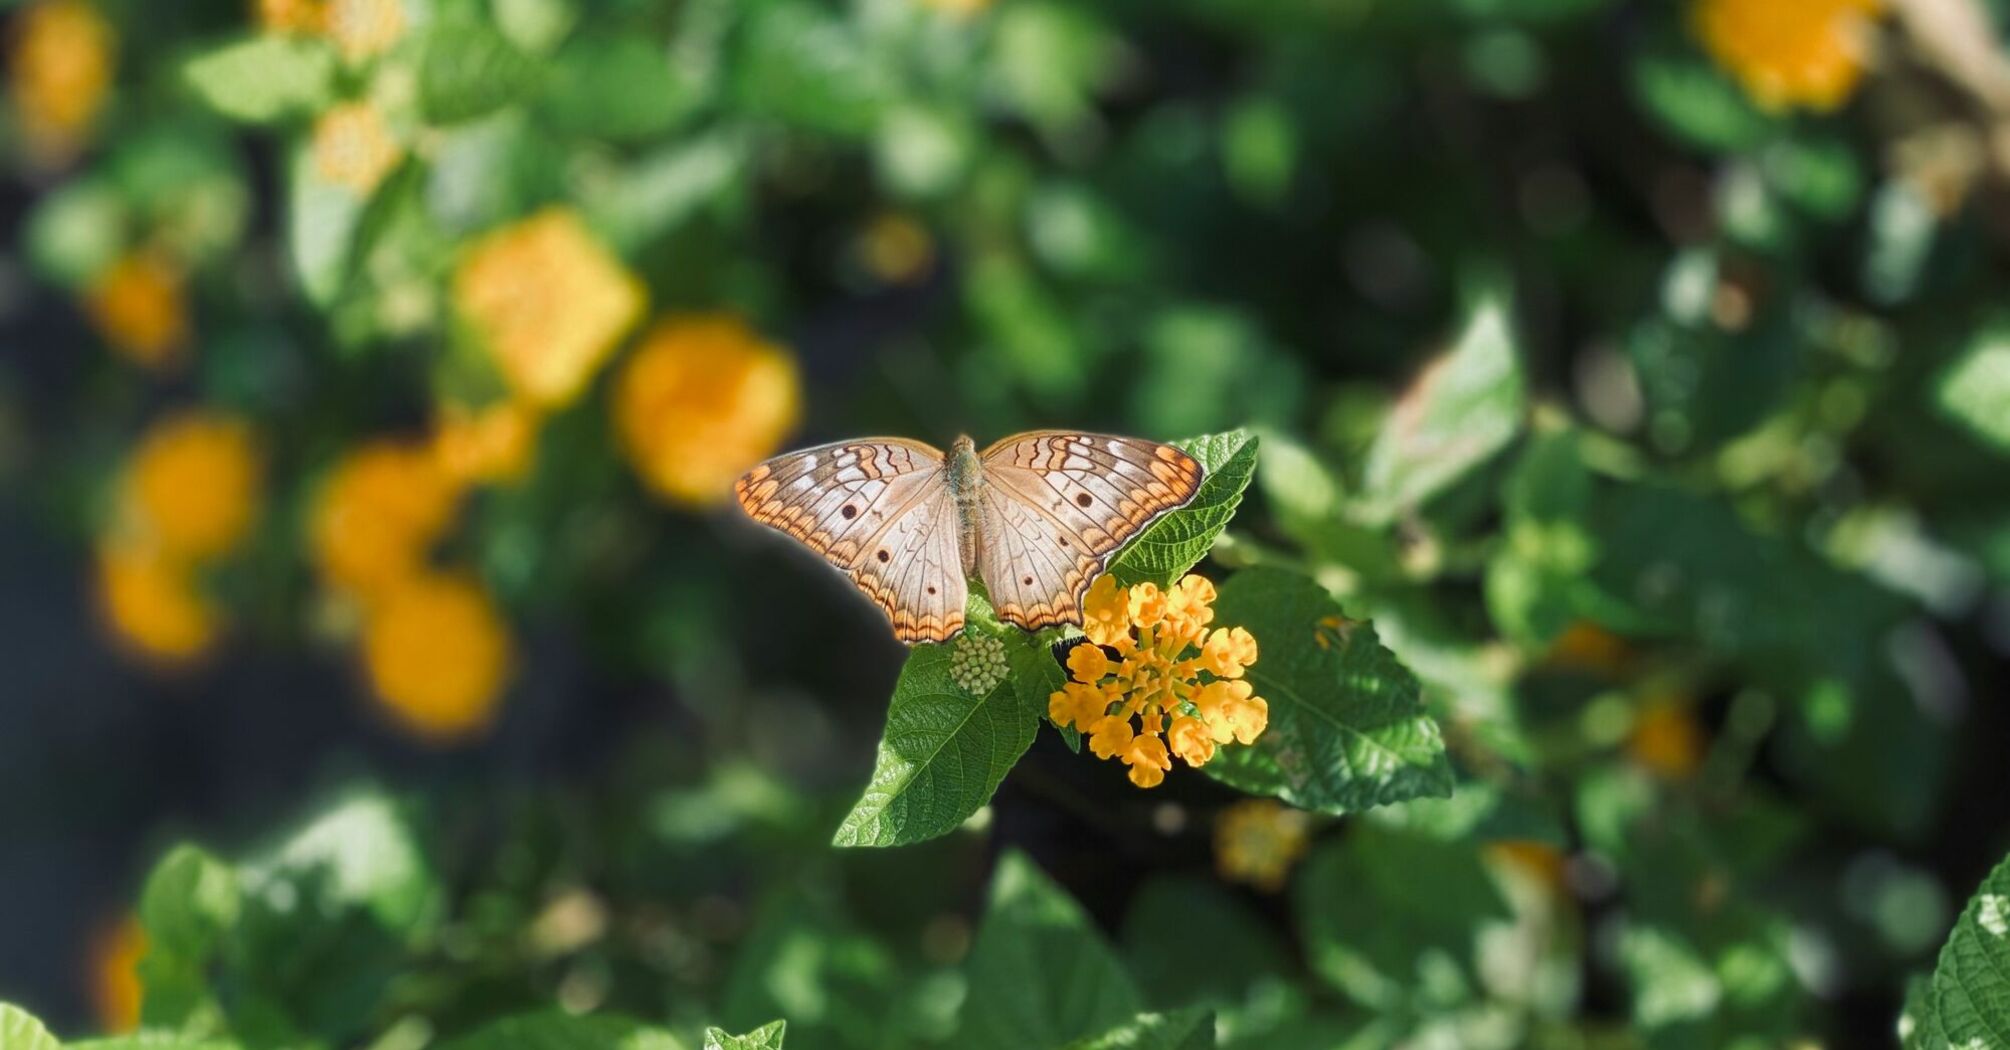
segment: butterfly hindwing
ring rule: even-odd
[[[979,571],[1001,618],[1027,630],[1080,621],[1080,598],[1116,550],[1160,516],[1192,500],[1203,476],[1199,462],[1173,446],[1133,438],[1059,431],[1035,431],[1004,439],[982,452],[984,491],[981,501]]]
[[[942,453],[924,444],[890,437],[836,443],[779,456],[750,470],[734,487],[741,507],[756,521],[791,535],[846,574],[861,591],[885,612],[897,637],[904,642],[941,642],[963,627],[967,590],[961,569],[955,504],[944,480]]]

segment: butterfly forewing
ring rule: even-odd
[[[981,500],[979,570],[1000,617],[1027,630],[1080,621],[1080,598],[1114,551],[1160,516],[1192,500],[1203,476],[1199,463],[1178,448],[1135,438],[1041,430],[1004,439],[982,452],[984,494]]]
[[[955,505],[943,478],[943,454],[926,444],[899,439],[883,438],[836,443],[779,456],[747,472],[735,486],[739,504],[756,521],[791,535],[842,571],[885,612],[898,638],[908,643],[945,641],[963,627],[967,593],[959,557]]]

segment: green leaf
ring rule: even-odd
[[[435,124],[451,124],[478,117],[525,98],[539,85],[542,67],[482,20],[470,17],[443,19],[428,32],[419,69],[419,104],[426,121]]]
[[[1915,1018],[1917,1045],[1957,1047],[2010,1045],[2010,858],[2006,858],[1988,875],[1964,909],[1938,959],[1924,1005],[1931,1015]],[[1938,1044],[1925,1041],[1928,1036],[1938,1038]]]
[[[1251,479],[1257,463],[1258,438],[1246,430],[1237,430],[1172,442],[1198,460],[1204,472],[1199,490],[1185,506],[1169,513],[1138,535],[1114,557],[1107,568],[1125,587],[1148,580],[1164,586],[1174,582],[1205,557],[1234,514]]]
[[[0,1048],[7,1050],[60,1050],[60,1044],[48,1031],[38,1019],[19,1008],[10,1004],[0,1002]]]
[[[1436,979],[1437,972],[1468,973],[1482,922],[1510,918],[1508,907],[1483,863],[1477,845],[1359,823],[1344,838],[1317,847],[1293,884],[1300,935],[1312,967],[1351,999],[1377,1009],[1391,1009]]]
[[[1339,814],[1418,797],[1443,797],[1452,793],[1453,777],[1438,726],[1423,709],[1418,679],[1379,641],[1371,623],[1349,620],[1328,593],[1312,580],[1285,570],[1258,568],[1238,573],[1221,586],[1215,609],[1217,626],[1242,626],[1256,637],[1260,654],[1246,676],[1269,707],[1269,726],[1253,745],[1224,747],[1203,770],[1218,779],[1244,791],[1274,795],[1299,808]]]
[[[289,254],[302,289],[310,303],[325,308],[335,301],[349,280],[356,233],[368,202],[348,189],[320,179],[308,149],[297,150],[291,162],[286,222]]]
[[[676,73],[664,48],[638,35],[586,32],[569,40],[556,54],[543,90],[542,107],[554,125],[577,134],[621,142],[650,139],[671,129],[691,108],[692,89]]]
[[[955,1045],[966,1050],[1022,1050],[1027,1047],[1049,1047],[1105,1032],[1129,1020],[1143,1008],[1138,992],[1082,908],[1023,855],[1015,851],[1003,855],[992,885],[989,904],[967,965],[970,992]]]
[[[1385,521],[1417,508],[1465,477],[1512,441],[1521,429],[1525,406],[1524,383],[1506,307],[1490,297],[1476,306],[1451,351],[1430,364],[1398,401],[1369,452],[1358,513],[1366,521]]]
[[[886,846],[912,843],[949,833],[989,800],[1006,773],[1031,744],[1039,723],[1011,673],[1004,674],[983,696],[972,696],[951,675],[952,662],[958,646],[1006,646],[1008,665],[1012,648],[1032,648],[1045,657],[1045,647],[1035,636],[1015,631],[988,632],[974,623],[961,636],[947,644],[917,646],[910,655],[895,686],[873,774],[862,797],[842,823],[833,840],[838,846]]]
[[[1939,378],[1936,391],[1939,408],[1945,416],[1963,426],[1997,451],[2010,455],[2010,341],[1998,333],[1978,341]]]
[[[667,1032],[624,1017],[605,1015],[576,1016],[555,1010],[504,1018],[441,1045],[440,1050],[684,1050],[685,1044]]]
[[[237,874],[231,866],[192,844],[175,846],[151,871],[142,890],[137,912],[152,953],[194,960],[209,955],[220,937],[237,919],[240,901]]]
[[[434,901],[435,884],[412,832],[390,799],[372,790],[363,790],[328,809],[286,840],[262,861],[244,865],[246,879],[262,879],[284,872],[326,871],[328,878],[325,888],[329,903],[363,907],[373,914],[389,930],[406,930],[414,924]]]
[[[784,1031],[787,1023],[783,1020],[776,1020],[744,1035],[731,1035],[715,1027],[707,1027],[704,1037],[704,1050],[782,1050]]]
[[[1211,1050],[1216,1046],[1214,1016],[1202,1007],[1190,1007],[1166,1013],[1144,1013],[1098,1036],[1067,1044],[1067,1050]]]
[[[126,206],[119,193],[104,179],[87,178],[71,181],[41,196],[29,216],[26,232],[26,255],[41,276],[70,288],[81,288],[117,260],[124,246],[128,219]]]
[[[264,34],[220,47],[189,59],[183,67],[184,79],[209,106],[225,116],[250,123],[265,123],[322,109],[332,98],[336,63],[334,53],[321,41],[278,34]]]
[[[1633,91],[1637,100],[1671,135],[1693,145],[1721,152],[1735,152],[1755,146],[1770,133],[1775,123],[1752,105],[1738,86],[1695,54],[1670,51],[1647,54],[1632,64]]]

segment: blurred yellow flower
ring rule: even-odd
[[[379,110],[368,101],[352,101],[332,106],[318,118],[313,132],[312,159],[317,173],[324,181],[348,189],[361,197],[368,197],[401,160],[403,151],[391,134]]]
[[[539,422],[536,411],[520,403],[506,399],[477,409],[458,404],[443,404],[439,411],[433,445],[441,470],[456,483],[481,484],[519,480],[527,472],[534,459]]]
[[[485,728],[492,722],[511,659],[511,644],[505,623],[487,593],[470,578],[421,572],[395,583],[365,621],[362,650],[372,686],[385,709],[403,726],[423,739],[443,742],[467,736]]]
[[[347,61],[357,62],[380,54],[388,50],[402,38],[406,29],[406,23],[403,0],[329,0],[324,16],[326,32]]]
[[[1833,109],[1848,98],[1861,76],[1870,46],[1872,24],[1882,10],[1882,0],[1695,0],[1691,13],[1696,33],[1715,60],[1735,77],[1758,105],[1771,111],[1802,107],[1819,110]]]
[[[148,940],[136,917],[128,914],[94,936],[89,950],[90,984],[93,1006],[100,1032],[113,1035],[132,1032],[138,1027],[143,990],[136,967],[148,950]]]
[[[554,207],[478,239],[463,254],[453,281],[455,308],[479,337],[518,399],[540,407],[560,407],[576,399],[625,334],[638,321],[646,301],[640,281],[590,233],[575,212]]]
[[[310,541],[318,566],[331,583],[366,599],[378,596],[392,585],[420,572],[431,547],[450,523],[459,490],[441,467],[431,448],[380,439],[356,449],[335,467],[322,486],[310,517]]]
[[[1517,871],[1533,879],[1551,893],[1562,896],[1568,889],[1568,857],[1554,845],[1536,840],[1500,840],[1485,846],[1485,856],[1489,862]]]
[[[1700,767],[1706,748],[1705,734],[1687,704],[1676,698],[1663,697],[1647,700],[1636,716],[1632,731],[1625,744],[1628,757],[1639,767],[1661,778],[1675,780],[1688,778]]]
[[[253,0],[254,14],[260,27],[270,32],[317,34],[325,29],[327,11],[322,0]]]
[[[176,362],[188,339],[189,322],[184,275],[181,267],[160,253],[142,250],[126,254],[98,275],[87,290],[85,300],[86,311],[102,337],[125,358],[146,368],[160,368]]]
[[[676,503],[703,507],[724,498],[739,475],[773,453],[797,422],[800,409],[800,383],[795,361],[786,350],[763,339],[740,319],[729,315],[696,315],[666,319],[650,331],[618,377],[612,414],[622,442],[641,477],[660,495]]]
[[[1214,840],[1217,869],[1225,879],[1247,883],[1269,893],[1282,889],[1293,867],[1308,847],[1312,823],[1308,814],[1267,799],[1252,799],[1233,804],[1216,816]]]
[[[154,424],[135,449],[123,473],[121,507],[128,526],[140,530],[167,553],[194,562],[228,553],[247,533],[259,505],[260,467],[250,428],[242,419],[210,412],[190,412]]]
[[[1633,652],[1625,639],[1590,621],[1576,621],[1569,625],[1552,643],[1544,661],[1547,666],[1558,669],[1619,676],[1632,664]]]
[[[94,5],[84,0],[45,0],[26,6],[16,20],[8,63],[11,98],[19,128],[28,150],[46,163],[61,162],[81,145],[104,105],[114,76],[115,38],[112,27]]]
[[[899,213],[886,213],[873,218],[860,234],[857,250],[865,269],[881,282],[895,285],[913,283],[926,275],[935,258],[934,242],[927,228],[910,216]]]
[[[1092,583],[1084,602],[1085,642],[1070,650],[1067,660],[1071,680],[1049,697],[1049,717],[1055,724],[1088,734],[1090,750],[1100,758],[1118,758],[1129,767],[1129,779],[1142,789],[1159,785],[1175,756],[1196,768],[1211,760],[1220,744],[1253,742],[1267,727],[1268,705],[1242,677],[1259,654],[1256,639],[1241,627],[1207,630],[1213,619],[1214,586],[1204,578],[1190,574],[1166,591],[1147,581],[1125,590],[1107,573]]]
[[[212,644],[219,630],[217,613],[199,591],[193,568],[188,563],[171,557],[157,546],[120,537],[101,540],[98,552],[98,594],[100,609],[108,627],[141,656],[166,664],[184,663],[200,655]]]

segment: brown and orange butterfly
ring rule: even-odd
[[[1001,620],[1028,630],[1081,622],[1081,597],[1117,549],[1156,519],[1193,499],[1204,473],[1198,461],[1173,446],[1133,438],[1060,431],[1034,431],[1003,439],[979,453],[969,437],[958,437],[948,455],[924,443],[894,438],[872,438],[828,444],[776,457],[747,472],[735,485],[739,503],[754,520],[793,536],[835,566],[887,614],[897,638],[906,643],[947,641],[964,627],[968,577],[981,579]]]

